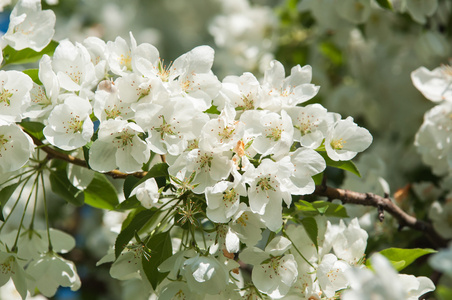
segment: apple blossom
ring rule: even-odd
[[[25,271],[35,279],[30,280],[29,284],[29,288],[33,289],[36,288],[45,296],[50,297],[55,294],[59,286],[70,287],[72,291],[78,290],[81,286],[81,282],[74,263],[65,259],[53,252],[47,252],[34,261],[32,261]],[[60,275],[64,274],[64,276]]]
[[[16,254],[12,253],[7,253],[0,250],[0,286],[2,286],[8,282],[11,278],[13,281],[16,289],[21,296],[23,300],[27,297],[27,276],[23,268],[19,263],[20,258]]]
[[[157,204],[159,199],[159,189],[157,184],[155,180],[155,178],[150,178],[145,181],[139,185],[134,188],[130,194],[130,196],[134,196],[135,195],[136,197],[140,202],[142,206],[148,209],[149,209]]]
[[[0,173],[5,173],[18,170],[28,162],[29,158],[34,151],[34,144],[30,136],[24,133],[21,128],[14,123],[10,124],[0,119]]]
[[[14,70],[6,71],[0,70],[0,120],[4,120],[8,122],[19,122],[21,121],[26,110],[30,104],[30,91],[33,85],[30,77],[24,73]]]
[[[283,109],[294,107],[298,104],[308,101],[318,93],[319,87],[311,83],[312,73],[312,69],[309,65],[302,67],[298,65],[291,69],[291,74],[286,78],[283,65],[278,61],[275,60],[270,63],[270,68],[266,70],[264,80],[262,86],[264,92],[263,94],[267,97],[263,108],[278,112]]]
[[[254,265],[252,273],[252,279],[253,283],[259,291],[268,295],[273,298],[278,299],[283,298],[288,292],[290,288],[295,282],[298,275],[297,264],[292,254],[286,254],[286,252],[291,246],[291,242],[285,237],[279,236],[275,238],[266,246],[265,251],[255,247],[251,249],[247,248],[240,254],[240,258],[246,262]]]
[[[357,153],[363,151],[369,147],[372,141],[372,136],[367,129],[360,127],[354,122],[352,117],[347,117],[347,119],[337,121],[332,129],[330,129],[325,139],[325,148],[328,155],[331,159],[336,161],[343,160],[349,160],[356,156]]]
[[[429,278],[421,276],[417,277],[411,275],[399,274],[395,271],[390,263],[385,257],[380,254],[375,254],[371,257],[371,261],[374,272],[364,268],[349,268],[346,273],[351,288],[343,293],[341,299],[347,300],[370,299],[395,299],[415,300],[424,294],[435,289],[433,282]]]
[[[119,168],[121,172],[132,173],[141,170],[143,164],[149,160],[150,156],[149,146],[139,137],[144,131],[134,123],[129,123],[124,120],[108,120],[101,123],[98,132],[98,139],[94,142],[89,151],[90,158],[90,166],[95,170],[101,172],[107,172]]]
[[[55,13],[51,10],[42,10],[41,1],[39,0],[19,0],[10,15],[10,24],[3,38],[13,48],[17,50],[21,50],[25,48],[30,48],[38,52],[39,52],[47,46],[51,40],[55,32],[54,28],[56,20]]]
[[[57,105],[52,111],[48,120],[48,125],[44,128],[43,132],[49,142],[53,145],[65,150],[74,150],[85,145],[90,141],[94,131],[94,125],[90,118],[92,108],[88,100],[77,96],[70,96],[65,99],[63,104]]]
[[[193,292],[200,292],[210,294],[217,294],[226,288],[229,280],[229,276],[226,267],[218,261],[215,257],[209,256],[202,256],[198,255],[188,259],[183,263],[182,273],[186,279],[190,290]]]
[[[411,73],[411,79],[415,87],[428,99],[434,102],[440,102],[444,100],[452,100],[452,67],[448,65],[444,65],[434,69],[431,71],[424,67],[420,67]]]

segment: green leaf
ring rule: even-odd
[[[10,198],[21,182],[18,182],[11,185],[9,185],[0,190],[0,206],[3,207],[5,206]]]
[[[25,130],[26,132],[39,140],[43,140],[44,139],[43,130],[45,126],[44,124],[37,122],[24,122],[26,121],[19,123]]]
[[[51,185],[52,190],[58,195],[68,202],[76,206],[81,206],[84,202],[84,196],[83,192],[79,190],[71,184],[67,177],[66,170],[55,170],[57,171],[52,171],[49,177]]]
[[[319,213],[319,212],[311,203],[304,200],[299,200],[299,202],[295,203],[295,206],[300,213],[304,216],[309,216],[313,217],[320,214]]]
[[[392,6],[390,1],[388,0],[376,0],[377,2],[380,6],[380,7],[392,10]]]
[[[112,183],[106,178],[104,174],[98,173],[96,172],[93,179],[89,185],[84,191],[85,203],[94,207],[102,209],[106,209],[111,210],[115,208],[119,203],[116,190]]]
[[[349,216],[348,215],[344,206],[339,204],[323,201],[316,201],[312,203],[312,206],[318,210],[323,216],[324,213],[324,215],[332,217],[346,218]]]
[[[220,113],[220,111],[216,108],[218,107],[214,105],[213,104],[210,108],[205,111],[204,112],[204,113],[213,114],[219,115]]]
[[[142,263],[143,269],[149,281],[154,289],[155,290],[160,282],[161,282],[165,279],[169,272],[163,273],[158,272],[158,266],[172,255],[172,251],[171,238],[169,232],[163,232],[165,233],[154,234],[149,240],[146,245],[151,251],[151,257],[149,258],[142,256]]]
[[[409,265],[413,262],[418,258],[425,255],[437,252],[436,250],[430,249],[425,249],[417,248],[413,249],[391,248],[387,248],[379,252],[388,259],[393,265],[396,270],[400,271]]]
[[[129,176],[127,177],[126,178],[124,182],[123,189],[123,190],[125,198],[128,199],[132,191],[138,184],[139,181],[140,183],[140,179],[134,176]]]
[[[88,142],[85,146],[84,145],[82,149],[83,149],[84,158],[88,167],[89,167],[89,151],[93,143],[91,140],[90,142]]]
[[[338,66],[343,64],[343,55],[341,49],[337,47],[334,43],[330,42],[322,42],[320,45],[320,52],[331,61],[334,65]]]
[[[317,250],[318,248],[318,239],[317,241],[318,235],[318,227],[316,221],[313,217],[309,217],[301,219],[301,222],[305,229],[308,235],[316,247]]]
[[[452,288],[445,285],[438,285],[436,289],[436,293],[438,296],[438,300],[448,300],[452,299]]]
[[[324,176],[323,172],[318,174],[317,174],[313,176],[312,177],[312,178],[314,181],[316,185],[321,185],[323,180],[323,174]]]
[[[166,184],[166,180],[169,176],[168,169],[168,164],[166,163],[159,163],[155,165],[147,172],[146,176],[141,179],[135,186],[139,185],[140,184],[150,178],[155,178],[156,181],[159,187],[159,188],[165,186]]]
[[[131,209],[134,209],[142,207],[141,204],[135,196],[131,196],[133,197],[130,197],[125,200],[118,205],[116,206],[115,210],[119,211],[123,211]]]
[[[34,82],[39,85],[42,85],[42,83],[39,78],[39,69],[26,69],[28,70],[23,70],[22,72],[30,77],[33,81]]]
[[[115,242],[115,256],[117,259],[125,247],[134,236],[136,231],[137,233],[152,217],[156,211],[154,210],[145,210],[138,213],[132,220],[127,227],[122,230],[119,234]]]
[[[55,50],[59,43],[55,41],[51,41],[41,52],[37,52],[29,48],[17,51],[10,46],[6,46],[3,50],[3,66],[10,64],[20,64],[31,63],[37,61],[45,54],[52,56]]]
[[[361,177],[360,173],[355,164],[351,161],[334,161],[328,157],[327,153],[322,151],[317,152],[323,157],[326,163],[326,165],[332,167],[342,169],[346,171],[348,171],[358,176],[359,177]]]

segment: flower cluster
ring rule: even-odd
[[[451,86],[452,80],[452,67],[447,64],[430,71],[423,66],[412,72],[411,76],[414,86],[428,99],[437,104],[437,105],[425,113],[423,123],[416,134],[415,143],[418,151],[421,155],[424,162],[432,168],[433,173],[439,176],[448,175],[452,174],[452,142],[451,138],[452,134],[452,90]]]
[[[227,76],[221,81],[213,74],[214,50],[207,46],[197,47],[165,65],[156,47],[147,43],[138,44],[131,33],[129,42],[120,37],[107,42],[92,36],[77,44],[67,40],[60,41],[52,56],[44,54],[39,62],[38,77],[33,79],[19,71],[0,71],[0,172],[5,173],[19,171],[25,164],[39,162],[35,170],[41,176],[46,169],[55,177],[52,167],[43,167],[49,161],[32,158],[34,142],[17,123],[35,122],[43,125],[41,138],[33,135],[46,149],[76,156],[83,147],[89,168],[100,173],[117,171],[127,175],[152,169],[154,156],[160,156],[168,170],[165,182],[150,178],[134,186],[127,198],[136,200],[153,221],[149,232],[139,231],[118,247],[102,261],[114,261],[109,274],[121,280],[144,279],[144,260],[152,260],[153,253],[163,249],[153,249],[151,241],[169,237],[168,253],[171,257],[158,265],[160,273],[170,273],[157,283],[147,276],[160,298],[169,299],[175,296],[193,298],[219,294],[227,300],[245,293],[265,294],[272,298],[291,297],[301,293],[307,297],[331,297],[349,285],[344,272],[352,266],[360,264],[368,237],[355,220],[348,224],[332,225],[322,218],[309,219],[319,227],[314,237],[293,210],[294,197],[314,193],[315,187],[314,176],[323,172],[328,162],[349,161],[372,144],[372,135],[349,117],[344,119],[337,113],[328,112],[321,104],[305,104],[319,92],[319,87],[311,83],[312,71],[310,65],[293,67],[288,76],[280,61],[271,61],[261,80],[246,72],[239,76]],[[64,241],[64,251],[52,241],[52,233],[35,233],[32,220],[29,235],[12,232],[10,236],[25,237],[0,241],[1,285],[12,278],[23,299],[29,289],[52,297],[59,285],[79,289],[80,283],[74,265],[57,254],[73,248],[72,241]],[[11,31],[3,37],[16,50],[28,47],[40,52],[50,41],[34,20],[48,20],[42,28],[53,27],[51,13],[42,10],[37,1],[20,1],[12,16]],[[251,278],[253,287],[240,294],[237,283],[244,277],[234,256],[253,266]],[[266,246],[259,244],[264,232],[271,235]],[[84,189],[90,184],[84,180],[76,188]],[[21,26],[19,16],[29,21]],[[180,249],[171,249],[177,241]],[[25,283],[26,275],[33,279]]]

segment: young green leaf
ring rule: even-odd
[[[339,204],[323,201],[316,201],[312,203],[312,206],[317,209],[320,213],[330,217],[348,218],[348,215],[344,206]]]
[[[392,6],[390,1],[388,0],[376,0],[380,7],[385,8],[391,10],[392,10]]]
[[[396,270],[400,272],[403,269],[409,265],[413,262],[418,258],[425,255],[437,252],[436,250],[430,249],[425,249],[417,248],[413,249],[391,248],[387,248],[379,252],[388,259],[392,264]]]

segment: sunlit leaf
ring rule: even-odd
[[[41,52],[37,52],[29,48],[17,51],[8,45],[3,50],[3,66],[10,64],[22,64],[36,62],[45,54],[52,56],[55,50],[59,43],[55,41],[51,41]]]

